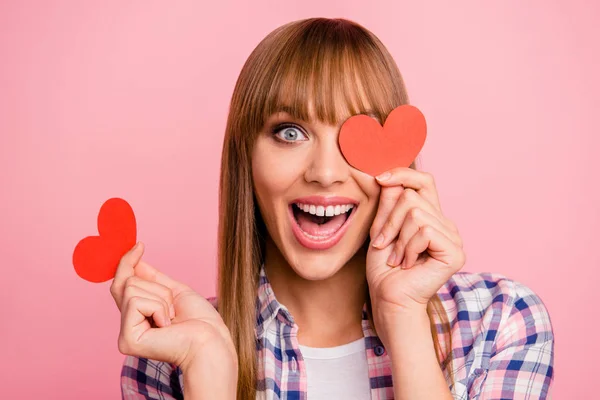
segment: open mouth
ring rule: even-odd
[[[313,249],[325,249],[333,246],[339,241],[345,232],[358,206],[352,203],[331,205],[326,206],[300,203],[295,202],[290,205],[291,214],[293,218],[293,230],[296,237],[299,242],[306,247]]]

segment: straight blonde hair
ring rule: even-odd
[[[238,354],[239,366],[237,399],[254,400],[256,396],[257,364],[257,346],[255,334],[256,312],[256,300],[260,267],[263,261],[265,240],[267,233],[254,196],[251,169],[251,158],[254,141],[269,116],[274,112],[284,109],[296,118],[307,121],[317,120],[331,124],[337,124],[343,116],[371,112],[382,122],[395,107],[408,103],[406,88],[397,66],[388,51],[375,35],[357,23],[343,19],[310,18],[289,23],[278,28],[265,37],[253,51],[242,68],[232,96],[223,145],[219,195],[218,282],[217,288],[218,310],[231,333]],[[451,362],[451,336],[445,341],[440,334],[450,333],[450,323],[438,296],[433,296],[427,308],[436,353],[443,369]],[[367,291],[368,318],[375,333],[370,297]],[[436,315],[439,319],[441,328],[439,332],[435,320]],[[442,343],[446,343],[446,350],[442,352]]]

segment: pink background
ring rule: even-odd
[[[396,59],[407,83],[412,103],[419,106],[428,119],[429,137],[422,154],[422,168],[435,174],[444,211],[460,227],[468,258],[465,271],[497,271],[529,285],[541,296],[550,310],[556,334],[555,399],[590,398],[600,368],[594,358],[599,354],[597,294],[600,260],[597,244],[600,202],[597,112],[600,106],[598,28],[599,7],[591,2],[523,1],[402,2],[326,1],[288,2],[278,1],[244,2],[72,1],[2,1],[0,5],[0,238],[2,311],[0,325],[2,398],[118,398],[122,356],[116,348],[120,317],[109,293],[109,283],[91,284],[77,277],[71,264],[72,247],[84,236],[95,234],[95,218],[102,201],[117,195],[131,202],[139,222],[139,238],[147,244],[146,259],[172,276],[186,282],[206,296],[214,295],[218,168],[228,104],[237,75],[250,51],[269,31],[286,22],[310,16],[347,17],[365,25],[382,39]]]

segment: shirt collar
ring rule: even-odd
[[[266,328],[270,324],[273,319],[277,318],[279,321],[292,327],[294,326],[295,322],[293,317],[285,305],[278,302],[268,278],[263,264],[261,264],[259,276],[259,282],[256,305],[256,314],[257,318],[255,328],[256,337],[261,338]],[[370,329],[367,313],[367,305],[365,301],[362,311],[362,325],[365,336],[373,336],[374,332]]]

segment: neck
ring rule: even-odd
[[[345,344],[363,337],[362,326],[362,309],[366,300],[367,290],[365,263],[366,256],[362,248],[341,268],[334,275],[322,280],[308,280],[298,275],[285,259],[270,238],[266,242],[265,255],[265,270],[277,300],[289,310],[298,326],[298,339],[301,345],[313,347],[331,347]]]

